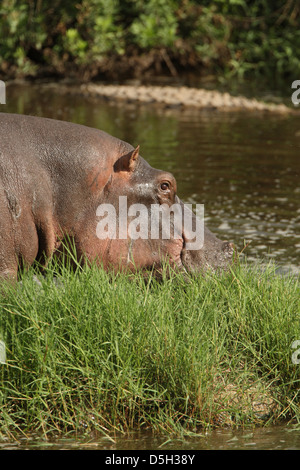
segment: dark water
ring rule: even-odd
[[[300,450],[300,431],[284,426],[271,427],[239,430],[232,430],[228,429],[211,431],[198,436],[184,439],[175,439],[164,437],[155,437],[149,432],[134,433],[116,438],[96,437],[75,438],[70,436],[62,439],[45,440],[37,436],[29,439],[23,437],[14,442],[0,442],[0,450],[28,449],[29,450],[43,449],[58,450],[64,449],[69,450],[75,449],[88,450],[116,451],[121,450],[157,450],[182,451],[205,450]]]
[[[186,202],[205,204],[205,214],[208,227],[221,238],[234,241],[240,252],[248,242],[245,252],[250,262],[256,262],[263,257],[265,263],[273,259],[279,267],[281,272],[299,274],[300,256],[300,162],[300,121],[299,117],[254,113],[223,113],[192,110],[167,109],[131,104],[114,104],[101,99],[95,99],[59,93],[57,89],[46,89],[40,85],[14,85],[7,87],[7,105],[1,105],[0,111],[37,115],[75,122],[102,129],[134,145],[140,144],[142,156],[153,166],[173,172],[178,182],[178,195]],[[196,438],[184,440],[168,440],[164,438],[156,438],[146,433],[113,439],[101,438],[76,440],[72,438],[56,441],[45,441],[38,438],[24,439],[14,442],[0,441],[0,448],[87,448],[112,450],[127,449],[300,449],[300,430],[292,432],[290,427],[273,427],[241,431],[225,430],[215,431]]]
[[[142,156],[153,166],[173,172],[177,180],[179,197],[186,202],[204,204],[206,221],[209,228],[221,238],[233,241],[240,251],[249,243],[244,252],[251,262],[263,258],[266,262],[273,259],[283,272],[299,273],[300,257],[300,117],[257,113],[253,112],[231,113],[206,112],[197,110],[164,109],[137,105],[112,104],[104,100],[59,93],[59,87],[48,89],[41,85],[14,86],[7,87],[7,105],[1,105],[0,111],[30,114],[71,121],[102,129],[134,145],[140,144]]]

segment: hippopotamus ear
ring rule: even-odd
[[[114,170],[115,172],[124,171],[130,171],[130,172],[134,171],[138,161],[139,151],[140,146],[138,145],[135,149],[130,152],[129,153],[122,156],[115,162],[114,166]]]

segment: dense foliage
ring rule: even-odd
[[[164,71],[174,75],[183,69],[195,69],[224,74],[228,77],[275,77],[296,79],[300,72],[300,60],[298,52],[300,47],[300,30],[299,26],[300,6],[297,0],[276,1],[258,0],[251,2],[244,0],[219,0],[212,2],[204,0],[29,0],[2,0],[0,7],[0,70],[4,76],[33,75],[44,73],[63,75],[77,74],[82,78],[125,75],[130,76]]]

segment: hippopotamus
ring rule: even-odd
[[[38,260],[42,264],[61,251],[64,240],[73,240],[77,258],[82,262],[95,262],[101,264],[105,269],[159,271],[167,259],[174,268],[190,273],[227,268],[232,262],[234,245],[227,241],[221,241],[204,226],[202,244],[196,250],[190,244],[198,219],[192,211],[190,227],[183,226],[168,237],[163,237],[161,228],[154,237],[130,237],[127,230],[129,217],[122,233],[109,232],[104,236],[100,229],[104,214],[101,208],[116,207],[114,222],[121,219],[119,203],[125,199],[128,207],[135,203],[145,207],[170,207],[175,204],[182,209],[186,207],[177,195],[177,185],[174,176],[169,172],[153,168],[141,157],[139,148],[99,130],[78,124],[34,116],[0,113],[0,213],[1,217],[0,234],[0,277],[14,280],[18,279],[18,272]],[[174,225],[174,217],[169,217],[169,223]],[[166,214],[162,210],[161,219]]]

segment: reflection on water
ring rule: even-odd
[[[60,94],[58,89],[34,85],[18,86],[7,86],[7,106],[1,105],[2,111],[30,114],[71,121],[102,129],[134,145],[140,144],[142,156],[153,166],[173,172],[178,181],[178,194],[185,202],[205,204],[205,215],[209,228],[223,239],[234,241],[241,252],[245,244],[250,243],[245,251],[250,261],[263,257],[275,260],[284,272],[299,273],[300,249],[300,187],[299,183],[300,169],[299,160],[300,130],[298,117],[256,113],[224,113],[174,109],[169,110],[131,104],[114,104],[103,100],[76,95]]]
[[[13,443],[11,442],[0,441],[0,449],[49,449],[53,450],[62,449],[78,449],[112,451],[125,450],[179,450],[183,451],[200,450],[285,450],[300,450],[300,431],[282,426],[275,427],[238,430],[216,430],[194,437],[183,439],[169,439],[165,437],[155,437],[152,433],[148,432],[134,433],[113,439],[104,437],[92,437],[79,438],[67,437],[62,439],[52,440],[44,440],[39,437],[29,439],[23,438]]]

